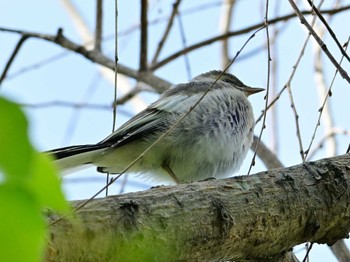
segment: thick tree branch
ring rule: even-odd
[[[47,261],[85,260],[96,261],[188,261],[257,260],[261,261],[280,260],[286,252],[296,245],[305,242],[311,242],[332,244],[339,239],[346,238],[350,229],[350,154],[330,158],[282,169],[276,169],[249,176],[244,176],[212,181],[198,182],[170,187],[158,187],[147,191],[115,196],[93,200],[77,213],[77,219],[63,219],[52,226],[47,256]],[[57,217],[51,216],[49,221],[54,221]],[[79,205],[80,201],[75,201],[73,205]]]

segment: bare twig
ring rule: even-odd
[[[112,124],[112,133],[114,132],[116,128],[117,118],[117,106],[118,86],[118,4],[117,0],[115,0],[115,45],[114,60],[115,64],[114,79],[114,91],[113,96],[114,96]],[[108,195],[109,186],[108,186],[110,179],[110,173],[107,173],[105,183],[106,183],[105,196],[109,196]]]
[[[129,101],[130,100],[136,95],[142,91],[144,91],[143,90],[140,85],[136,85],[136,87],[130,90],[125,94],[114,101],[116,101],[116,105],[122,105]]]
[[[314,66],[315,68],[315,76],[316,88],[318,92],[319,100],[321,106],[319,110],[319,117],[317,122],[315,126],[314,137],[320,124],[321,119],[321,115],[323,115],[322,119],[325,134],[326,133],[330,132],[334,125],[334,122],[331,105],[328,98],[331,93],[335,78],[337,75],[337,69],[329,88],[326,87],[326,80],[324,76],[324,70],[322,62],[322,51],[318,45],[313,41],[313,46],[315,50]],[[336,139],[333,137],[327,140],[327,144],[326,157],[335,156],[337,148]],[[315,25],[315,30],[321,37],[325,35],[325,30],[316,24]],[[341,66],[342,61],[338,62]],[[342,56],[341,60],[344,58]]]
[[[288,0],[290,4],[299,18],[301,23],[304,24],[307,29],[314,38],[316,41],[320,46],[329,59],[339,72],[344,79],[350,84],[350,78],[347,73],[339,64],[328,49],[326,45],[322,40],[317,34],[312,27],[307,21],[304,16],[298,8],[294,1],[295,0]]]
[[[270,78],[271,68],[271,54],[270,45],[269,38],[270,40],[269,33],[269,0],[266,0],[265,13],[264,22],[265,20],[265,28],[267,44],[267,69],[268,67],[267,76],[267,86],[265,96],[265,113],[263,116],[263,120],[261,128],[258,139],[260,141],[262,137],[263,131],[266,127],[265,125],[266,121],[268,103],[269,99]],[[247,175],[249,175],[253,166],[255,165],[255,159],[257,154],[258,146],[259,148],[259,143],[257,143],[255,149],[254,147],[254,152],[249,169],[247,173]]]
[[[268,148],[257,136],[254,136],[253,138],[253,142],[250,149],[255,150],[256,148],[256,152],[258,156],[267,168],[267,169],[278,168],[283,167],[283,165],[278,158],[275,153]]]
[[[175,17],[178,12],[178,9],[180,4],[182,0],[176,0],[176,1],[173,5],[172,13],[171,14],[169,19],[165,30],[161,39],[158,44],[158,46],[155,53],[151,63],[152,65],[156,63],[166,40],[172,27],[174,20]]]
[[[39,109],[49,107],[66,107],[78,109],[85,108],[83,109],[99,110],[110,111],[110,113],[113,109],[113,103],[109,104],[104,104],[84,103],[74,103],[66,101],[62,101],[58,100],[56,101],[52,101],[40,103],[30,104],[32,103],[19,103],[20,106],[26,107],[34,109]],[[128,117],[132,117],[134,115],[133,114],[125,110],[119,109],[118,111],[124,115]],[[126,103],[123,100],[122,98],[122,103]],[[118,106],[119,104],[119,99],[117,102]]]
[[[316,14],[321,21],[325,26],[333,39],[341,52],[344,58],[345,57],[350,63],[350,59],[346,52],[343,48],[336,36],[334,32],[327,22],[326,20],[321,13],[318,8],[314,5],[313,1],[309,0],[307,0],[312,9]]]
[[[278,63],[279,59],[278,56],[279,52],[278,51],[278,38],[280,31],[276,25],[271,25],[272,36],[269,40],[271,47],[271,52],[273,59],[271,62],[271,84],[269,92],[269,99],[276,96],[277,91],[278,87],[278,68],[279,70]],[[278,154],[279,148],[279,136],[278,115],[277,104],[271,108],[270,115],[270,121],[269,128],[271,131],[270,140],[272,145],[271,146],[275,154]],[[276,0],[274,8],[274,16],[277,17],[278,12],[280,8],[281,2]]]
[[[306,153],[306,158],[308,154],[313,142],[314,141],[317,130],[320,124],[320,120],[323,112],[325,111],[326,113],[326,120],[325,124],[326,128],[326,133],[332,133],[333,127],[333,122],[332,117],[329,111],[329,103],[327,103],[328,99],[328,98],[332,92],[332,87],[333,85],[338,72],[338,70],[336,70],[334,74],[333,78],[329,87],[328,90],[324,90],[322,94],[324,98],[320,108],[319,111],[319,115],[309,146],[305,153]],[[333,149],[332,148],[333,152],[328,153],[328,156],[331,156],[331,154],[335,155],[336,145],[335,146],[336,140],[332,139],[330,143],[329,143]],[[346,46],[346,50],[350,41],[350,37],[349,36]],[[341,64],[343,60],[343,56],[340,60],[339,64]],[[328,137],[333,139],[333,136]]]
[[[195,7],[191,7],[187,9],[184,9],[182,12],[183,15],[191,15],[191,14],[206,10],[214,7],[219,6],[223,3],[222,2],[221,0],[219,1],[201,4],[196,5]],[[130,27],[126,29],[119,31],[118,35],[121,36],[125,36],[130,34],[140,29],[140,24],[135,24]],[[162,22],[168,22],[169,20],[169,16],[164,16],[160,17],[155,18],[157,19],[149,20],[148,22],[149,26],[157,25],[158,24]],[[109,37],[110,36],[106,37],[109,38]]]
[[[290,103],[294,116],[296,129],[296,133],[298,141],[299,147],[299,151],[303,162],[305,162],[305,157],[304,153],[302,140],[301,136],[301,132],[299,122],[299,115],[297,111],[292,92],[291,88],[291,84],[290,81],[287,85],[286,84],[288,92],[291,105]]]
[[[117,0],[115,0],[115,40],[114,61],[115,65],[114,80],[114,95],[113,114],[112,131],[113,133],[116,128],[117,112],[117,104],[118,102],[117,98],[118,94],[118,71],[119,67],[118,60],[118,34],[118,4]],[[129,98],[133,97],[137,93],[133,92],[133,95],[128,96]],[[125,97],[122,101],[122,103],[125,103]],[[108,179],[108,174],[107,177]]]
[[[141,27],[140,48],[140,59],[139,70],[142,71],[147,71],[148,65],[147,59],[148,59],[147,51],[148,47],[148,0],[141,0],[141,14],[140,19]]]
[[[21,48],[23,44],[29,37],[30,36],[26,34],[22,34],[22,35],[16,46],[5,67],[3,72],[0,77],[0,87],[1,85],[1,84],[6,77],[7,73],[9,70],[16,56]]]
[[[295,122],[297,139],[298,139],[299,148],[299,152],[301,156],[303,162],[305,162],[306,157],[304,152],[302,140],[301,136],[301,132],[299,124],[299,116],[295,105],[294,100],[292,93],[291,86],[291,81],[288,81],[287,86],[286,84],[289,95],[289,98],[291,103],[291,107],[293,111]],[[311,28],[315,23],[316,19],[315,15],[313,18]],[[320,5],[324,2],[322,1],[321,1]],[[310,36],[310,34],[307,35]]]
[[[310,160],[312,159],[317,152],[318,150],[322,148],[324,143],[329,139],[334,137],[337,135],[343,135],[350,136],[350,130],[343,129],[339,128],[334,128],[322,138],[320,140],[317,145],[316,144],[313,148],[313,150],[309,150],[309,154],[307,155],[307,159]]]
[[[265,113],[265,111],[269,110],[279,99],[284,91],[286,90],[288,85],[290,85],[291,82],[293,78],[300,63],[301,59],[303,56],[308,42],[310,38],[310,34],[308,34],[305,40],[298,57],[296,63],[293,65],[291,74],[290,74],[289,78],[284,86],[276,96],[275,98],[271,100],[270,104],[268,106],[257,119],[256,121],[256,125],[262,119]]]
[[[13,33],[22,34],[20,35],[26,34],[30,37],[41,39],[54,43],[68,50],[75,52],[96,63],[104,66],[114,71],[115,69],[115,62],[101,53],[95,50],[88,50],[83,46],[77,44],[71,41],[63,35],[63,30],[59,28],[57,35],[52,35],[29,32],[24,31],[5,28],[0,27],[0,31],[4,31]],[[159,92],[163,92],[171,86],[171,83],[155,76],[150,72],[140,75],[137,71],[119,63],[118,68],[119,73],[123,74],[127,76],[143,82],[150,86]]]
[[[48,107],[67,107],[74,108],[78,109],[83,108],[95,110],[104,110],[111,111],[112,109],[112,105],[99,104],[83,103],[74,103],[66,101],[56,100],[58,101],[52,101],[40,103],[41,102],[37,102],[33,104],[27,103],[19,103],[20,106],[27,107],[35,109],[38,109]]]
[[[72,0],[60,0],[61,3],[67,12],[73,23],[72,22],[73,25],[76,29],[76,31],[79,35],[84,41],[85,42],[84,47],[87,49],[92,49],[93,47],[94,42],[94,38],[92,34],[91,35],[90,30],[84,18],[80,13],[79,10],[73,2]]]
[[[206,4],[198,5],[198,6],[185,9],[181,12],[183,16],[192,14],[201,11],[214,7],[222,5],[222,1],[216,1],[218,2],[213,2]],[[322,13],[331,15],[343,12],[350,9],[350,5],[346,6],[345,6],[338,8],[326,9],[319,11]],[[293,14],[290,14],[275,18],[270,20],[270,25],[283,21],[287,21],[288,20],[296,17],[295,13],[291,13]],[[136,24],[127,29],[120,31],[118,35],[121,36],[125,36],[132,33],[137,30],[139,30],[140,26],[139,24]],[[168,16],[164,16],[153,20],[149,20],[148,23],[150,25],[155,25],[160,23],[161,22],[166,22],[170,19],[169,18]],[[307,10],[303,10],[301,14],[308,15],[312,14],[312,11]],[[111,36],[107,36],[106,35],[105,40],[106,40],[112,37]],[[264,25],[260,22],[260,26]]]
[[[187,45],[186,40],[185,32],[185,28],[182,22],[182,18],[180,13],[178,13],[177,18],[177,19],[179,23],[180,34],[183,46],[183,49],[185,49]],[[192,79],[192,75],[190,65],[189,58],[187,54],[184,55],[185,64],[188,80]]]
[[[266,42],[261,44],[257,43],[256,47],[254,47],[249,50],[236,59],[236,62],[242,61],[246,59],[250,58],[265,50],[266,50]],[[287,28],[287,24],[284,24],[286,25],[281,28],[274,30],[273,34],[270,38],[270,42],[269,40],[271,46],[276,45],[277,39],[278,41],[278,36]],[[276,60],[276,58],[275,56],[273,61],[272,59],[272,62]],[[281,2],[276,2],[279,3]],[[272,75],[274,74],[273,72]]]
[[[218,41],[221,41],[230,37],[231,37],[247,33],[262,27],[265,23],[259,23],[237,31],[228,32],[227,34],[220,35],[203,41],[192,45],[173,54],[165,58],[154,65],[152,65],[151,69],[152,71],[157,69],[174,60],[180,56],[200,48],[209,45]],[[293,13],[288,15],[287,15],[276,18],[269,20],[269,25],[283,21],[286,21],[292,18],[294,18],[297,16]],[[320,11],[323,13],[329,14],[333,14],[345,11],[350,9],[350,5],[337,9],[331,9]],[[307,15],[313,14],[311,11],[303,11],[302,14]]]
[[[68,13],[74,25],[78,28],[77,33],[79,33],[84,43],[84,47],[87,49],[93,49],[94,39],[95,38],[93,32],[91,32],[90,28],[84,19],[84,17],[81,13],[79,9],[75,7],[73,0],[61,0],[68,11]],[[97,67],[97,69],[106,80],[113,85],[115,81],[115,74],[111,71],[106,68],[102,67]],[[120,74],[119,78],[124,84],[119,86],[119,92],[124,93],[128,91],[131,87],[129,80],[121,74]],[[146,105],[142,99],[135,99],[131,105],[138,111]],[[114,70],[114,59],[113,62],[113,72]],[[116,37],[113,35],[113,39]],[[102,53],[97,50],[97,52]]]
[[[228,33],[231,26],[232,18],[232,13],[236,0],[224,0],[222,6],[222,8],[220,18],[219,30],[221,34],[226,34]],[[230,56],[228,40],[227,38],[222,40],[221,53],[221,68],[225,68],[230,61],[229,55]]]
[[[311,243],[307,250],[306,254],[302,262],[306,262],[308,260],[309,256],[309,254],[312,248],[314,243]]]
[[[230,32],[227,34],[218,36],[193,45],[188,47],[184,50],[177,52],[161,61],[155,65],[153,65],[151,69],[156,69],[170,62],[185,53],[187,53],[202,47],[224,39],[230,37],[247,33],[263,26],[263,22],[238,31]],[[155,88],[158,92],[162,92],[170,86],[170,83],[162,79],[156,77],[150,73],[139,75],[137,71],[123,65],[119,65],[119,73],[143,82]],[[66,48],[81,54],[90,60],[114,70],[114,62],[102,54],[97,52],[91,52],[87,54],[88,50],[86,49],[79,50],[82,46],[72,43],[75,45],[68,45]],[[0,27],[0,31],[22,34],[29,33],[33,37],[48,40],[46,41],[56,42],[52,40],[56,36],[49,36],[47,39],[44,34],[16,30]],[[329,15],[340,13],[350,9],[350,5],[348,5],[343,7],[335,9],[327,9],[319,11],[325,14],[331,14]],[[269,25],[294,18],[296,15],[294,13],[269,20]],[[308,15],[312,13],[311,11],[302,11],[301,14]],[[55,42],[63,47],[61,43]]]
[[[30,71],[45,66],[49,64],[65,57],[69,54],[69,53],[65,51],[61,51],[60,53],[53,55],[38,62],[36,62],[27,66],[22,67],[18,70],[6,76],[6,79],[11,79],[16,77],[22,74]]]
[[[95,46],[94,48],[99,51],[101,51],[102,38],[103,22],[103,0],[96,0],[96,5],[97,3],[96,10],[96,18],[95,37]]]

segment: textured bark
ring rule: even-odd
[[[218,261],[229,260],[240,261],[245,260],[276,261],[281,260],[292,247],[303,242],[311,242],[332,244],[339,239],[347,238],[350,226],[350,154],[290,167],[271,170],[254,175],[192,183],[169,187],[158,187],[142,192],[114,196],[94,200],[78,211],[74,219],[63,219],[52,226],[46,259],[48,261]],[[58,218],[52,214],[48,219],[52,221]],[[72,205],[78,205],[82,202],[76,201]]]

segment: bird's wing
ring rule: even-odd
[[[138,114],[125,123],[113,133],[99,143],[100,144],[105,145],[109,147],[118,147],[129,143],[133,141],[141,139],[148,136],[152,133],[163,130],[167,127],[165,124],[167,120],[168,114],[165,112],[157,110],[153,110],[148,108]]]
[[[175,86],[163,93],[160,99],[155,102],[125,123],[113,133],[99,143],[108,146],[116,146],[118,147],[139,139],[146,137],[155,132],[162,132],[170,128],[175,122],[177,117],[187,111],[198,100],[200,96],[199,92],[195,92],[184,95],[183,92],[176,92],[187,87],[191,89],[196,88],[197,91],[199,84],[203,85],[203,83],[189,84],[180,84]]]

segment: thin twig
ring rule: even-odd
[[[137,94],[142,91],[144,90],[139,87],[141,86],[137,86],[137,87],[131,90],[123,96],[119,98],[116,102],[114,102],[109,105],[99,104],[75,103],[64,101],[59,101],[61,100],[47,102],[31,104],[29,103],[20,103],[18,104],[25,107],[29,107],[34,109],[46,107],[68,107],[78,109],[83,108],[95,110],[103,110],[112,111],[113,113],[113,108],[115,104],[119,105],[123,105],[127,102]],[[132,116],[132,113],[128,115]]]
[[[147,56],[148,43],[148,0],[141,0],[141,12],[140,19],[141,27],[140,48],[140,59],[139,70],[142,71],[147,71],[148,65],[148,54]]]
[[[224,0],[222,6],[221,14],[220,17],[219,30],[221,34],[225,34],[228,33],[231,26],[232,18],[233,8],[236,2],[236,0]],[[221,41],[221,68],[225,68],[230,61],[229,55],[230,56],[228,39],[226,38]]]
[[[236,59],[236,63],[243,60],[248,59],[255,55],[259,54],[260,52],[264,52],[265,49],[266,51],[266,41],[265,43],[259,44],[257,44],[257,46],[252,48],[248,51]],[[283,30],[287,28],[287,24],[284,24],[282,28],[276,29],[273,33],[273,34],[270,38],[270,44],[271,46],[275,45],[278,39],[278,37],[282,32],[283,34]],[[276,60],[276,56],[273,61],[272,59],[272,62]],[[272,71],[272,75],[274,74]]]
[[[113,98],[114,96],[113,113],[112,131],[113,133],[116,128],[117,115],[118,95],[118,72],[119,66],[118,62],[119,58],[118,51],[118,33],[117,35],[118,29],[118,2],[119,1],[115,0],[115,41],[114,46],[115,44],[114,57],[114,62],[115,66],[114,73],[114,89]],[[128,95],[129,99],[136,95],[136,92],[133,92],[132,95]],[[121,103],[125,103],[125,98],[118,102]]]
[[[81,13],[79,9],[76,5],[73,0],[60,0],[61,3],[67,12],[72,21],[72,25],[76,28],[76,31],[80,37],[85,43],[84,47],[87,49],[93,49],[94,43],[94,37],[92,33],[91,33],[84,16]]]
[[[103,0],[96,0],[97,5],[96,6],[96,18],[95,37],[95,44],[94,48],[99,51],[101,51],[102,38],[103,24]]]
[[[22,35],[15,48],[13,52],[5,66],[4,70],[0,77],[0,87],[1,85],[1,84],[6,77],[7,73],[9,70],[16,56],[21,48],[23,44],[30,36],[31,35],[23,34]]]
[[[117,106],[118,105],[122,105],[129,101],[130,100],[136,95],[142,91],[144,90],[139,86],[141,85],[136,85],[135,88],[134,88],[130,90],[122,96],[115,100]]]
[[[84,15],[80,11],[80,9],[76,8],[75,5],[74,0],[61,0],[64,4],[68,11],[69,17],[71,18],[73,25],[77,27],[77,32],[81,37],[84,43],[84,47],[89,50],[94,48],[94,34],[91,30],[90,27],[84,18]],[[114,73],[106,68],[97,66],[97,69],[106,80],[112,85],[114,84]],[[120,79],[124,84],[119,86],[119,92],[123,93],[128,91],[131,86],[129,80],[122,75],[120,75]],[[144,101],[140,98],[134,99],[131,105],[137,112],[140,108],[144,108]],[[114,71],[114,61],[115,60],[111,59],[111,64],[113,64],[112,70]],[[113,39],[116,37],[113,33]],[[85,44],[89,44],[88,46]]]
[[[114,102],[109,105],[102,104],[80,103],[74,103],[66,101],[62,101],[58,100],[56,101],[52,101],[40,103],[30,104],[32,103],[19,103],[20,106],[27,107],[33,109],[39,109],[49,107],[67,107],[77,109],[81,109],[81,108],[93,110],[101,110],[113,112],[113,107],[115,103]],[[117,100],[116,104],[119,105],[125,104],[127,102],[127,98],[133,98],[132,93],[136,94],[136,90],[134,89],[129,93],[125,94],[125,98],[124,96]],[[120,112],[127,116],[131,117],[134,115],[131,113],[127,113],[127,111],[122,111],[124,110],[120,109]],[[139,89],[138,92],[142,91],[143,90]]]
[[[218,36],[193,45],[188,47],[184,50],[177,52],[161,61],[157,64],[152,66],[152,70],[156,69],[170,62],[185,53],[187,53],[202,47],[224,39],[230,37],[247,33],[253,30],[255,30],[265,25],[262,22],[249,27],[223,35]],[[159,92],[165,91],[171,84],[164,80],[157,77],[150,73],[146,74],[138,74],[138,72],[124,65],[119,64],[119,73],[143,82],[153,87]],[[94,62],[102,65],[114,70],[114,61],[98,52],[89,51],[82,46],[76,44],[71,42],[72,45],[64,46],[58,41],[56,43],[63,47],[76,52],[84,56],[88,59]],[[33,37],[42,39],[53,42],[54,36],[31,32],[0,27],[0,31],[22,34],[28,33]],[[328,14],[332,15],[346,11],[350,9],[350,5],[349,5],[335,9],[327,9],[319,11],[324,14]],[[295,12],[290,14],[286,15],[269,20],[269,25],[273,24],[291,19],[296,17]],[[301,12],[304,15],[309,15],[313,12],[306,10]]]
[[[312,27],[307,21],[304,16],[298,8],[294,1],[295,0],[288,0],[290,4],[299,18],[301,23],[304,24],[307,29],[314,38],[321,48],[326,55],[339,72],[344,79],[350,84],[350,78],[347,73],[339,64],[328,49],[326,45],[322,40],[317,34]]]
[[[114,132],[116,128],[117,118],[117,109],[118,83],[118,33],[118,4],[117,0],[115,0],[115,44],[114,42],[115,47],[114,58],[115,65],[114,76],[114,81],[113,104],[112,125],[112,133]],[[106,179],[105,184],[106,182],[105,196],[108,196],[108,192],[109,186],[108,186],[110,179],[110,173],[106,173]]]
[[[350,59],[348,55],[344,49],[343,48],[336,36],[334,32],[327,22],[326,20],[321,13],[318,8],[314,5],[313,1],[309,0],[307,0],[313,11],[314,11],[321,21],[325,26],[341,52],[344,58],[345,57],[350,63]]]
[[[279,59],[278,54],[279,54],[278,49],[278,38],[280,31],[275,24],[271,26],[272,36],[269,40],[271,48],[271,52],[273,59],[271,62],[271,86],[269,92],[270,93],[269,98],[275,97],[278,87],[278,68],[279,70],[278,63]],[[279,151],[279,132],[278,117],[278,113],[277,104],[272,107],[270,114],[270,123],[269,127],[271,131],[270,139],[271,143],[271,147],[276,155]],[[276,17],[280,8],[281,1],[276,1],[274,8],[274,16]]]
[[[185,28],[182,22],[182,18],[180,13],[178,13],[177,18],[177,19],[179,23],[180,34],[183,46],[183,49],[185,49],[187,45],[186,40],[185,32]],[[186,70],[188,79],[192,79],[192,75],[190,65],[188,54],[185,54],[184,57]]]
[[[68,122],[65,126],[65,130],[63,135],[62,142],[61,144],[64,145],[70,142],[69,140],[73,135],[77,127],[78,119],[81,113],[81,109],[85,109],[84,107],[74,108],[74,106],[72,112],[69,117]],[[95,92],[98,88],[98,85],[101,80],[101,78],[99,74],[95,74],[91,80],[84,93],[80,99],[75,103],[80,104],[86,104],[89,99],[94,96]]]
[[[172,13],[171,14],[164,32],[162,37],[158,44],[158,45],[153,58],[151,64],[156,64],[157,61],[161,51],[172,27],[174,20],[175,17],[178,12],[178,9],[180,4],[182,0],[177,0],[173,5]]]
[[[267,82],[266,87],[267,85],[265,96],[265,110],[263,111],[267,112],[268,103],[269,99],[270,78],[271,68],[271,54],[270,45],[269,38],[270,40],[269,33],[269,17],[268,19],[269,11],[269,0],[266,0],[265,13],[264,21],[265,23],[265,27],[267,46],[267,69],[268,67],[267,74]],[[257,154],[258,148],[260,143],[257,143],[256,146],[253,151],[254,153],[248,170],[247,175],[249,175],[252,169],[252,168],[255,164],[255,159]],[[263,120],[258,139],[260,142],[262,137],[263,131],[266,127],[267,126],[265,126],[267,113],[265,113],[263,117]]]
[[[153,71],[157,69],[174,60],[180,56],[200,48],[231,37],[248,33],[264,26],[264,23],[260,23],[244,28],[240,30],[229,32],[226,34],[216,36],[195,44],[194,44],[167,57],[157,63],[150,68]],[[288,15],[283,16],[273,19],[269,20],[269,25],[279,22],[288,20],[297,16],[293,13]],[[333,14],[344,11],[350,9],[350,5],[348,6],[337,9],[328,9],[320,12],[328,14]],[[303,11],[302,14],[307,15],[313,14],[311,11]]]
[[[302,162],[305,162],[306,157],[304,152],[302,140],[300,127],[299,122],[299,117],[294,100],[292,93],[291,86],[291,81],[287,81],[289,82],[286,84],[289,96],[290,102],[291,102],[291,106],[294,116],[296,129],[296,133],[298,141],[299,147],[299,152],[301,156]],[[316,17],[314,15],[313,17],[312,23],[311,27],[312,26],[314,25],[316,21]],[[321,1],[320,5],[324,2],[322,1]],[[308,34],[308,36],[309,38],[310,34]]]
[[[286,83],[280,91],[276,96],[275,98],[271,100],[270,104],[268,106],[256,120],[256,125],[262,119],[265,113],[265,111],[269,110],[279,99],[284,92],[287,88],[287,87],[291,82],[293,78],[300,63],[301,59],[303,56],[308,42],[311,36],[312,35],[308,34],[305,40],[298,57],[296,63],[293,65],[291,73]]]
[[[216,1],[218,2],[214,2],[207,4],[199,5],[195,7],[186,9],[183,9],[182,12],[181,12],[183,16],[192,14],[201,11],[214,7],[222,5],[222,1]],[[331,15],[339,13],[350,9],[350,5],[346,6],[344,6],[340,8],[334,9],[335,8],[330,9],[326,9],[319,11],[322,13]],[[288,20],[296,17],[295,13],[291,13],[291,14],[286,15],[272,19],[270,21],[270,25],[283,21],[287,21]],[[119,36],[125,36],[130,34],[134,32],[140,28],[140,24],[136,24],[127,29],[123,30],[118,33]],[[157,25],[161,22],[167,22],[169,18],[168,16],[164,16],[150,21],[148,21],[149,26]],[[303,10],[301,14],[308,15],[312,14],[312,11],[307,10]],[[105,36],[105,40],[107,40],[115,36]],[[260,22],[260,26],[264,25]]]
[[[263,162],[267,169],[277,168],[284,167],[283,165],[274,152],[267,147],[258,137],[254,135],[253,140],[253,142],[251,146],[251,149],[254,150],[256,149],[257,154],[261,161]]]
[[[338,70],[336,70],[333,77],[330,85],[327,91],[323,93],[325,94],[324,97],[322,104],[319,110],[319,114],[317,122],[309,145],[308,148],[305,152],[305,157],[307,157],[310,149],[315,138],[317,130],[320,125],[320,121],[322,114],[327,109],[327,103],[328,99],[332,92],[332,88],[336,77],[338,73]],[[326,128],[330,134],[329,130],[332,128],[333,128],[333,122],[332,120],[328,120],[331,122]],[[350,41],[350,37],[349,37],[346,44],[345,50],[347,50],[348,45]],[[344,58],[344,56],[343,55],[339,62],[339,64],[341,64]],[[334,141],[333,143],[335,144],[335,139],[332,140]],[[328,112],[327,115],[330,115]],[[330,118],[331,116],[327,117]],[[336,153],[334,152],[333,152],[334,154]]]
[[[48,107],[68,107],[78,109],[83,108],[95,110],[104,110],[111,111],[113,106],[109,105],[99,104],[75,103],[64,101],[56,100],[58,101],[54,101],[39,103],[38,102],[33,104],[27,103],[19,103],[20,106],[27,107],[34,109],[38,109]]]
[[[218,2],[213,2],[206,4],[200,4],[194,7],[191,7],[187,9],[184,9],[182,12],[183,15],[191,15],[191,14],[206,10],[214,7],[222,5],[222,1],[216,1]],[[133,25],[126,29],[119,31],[118,35],[121,36],[125,36],[131,34],[140,29],[140,24],[135,24],[137,25]],[[163,16],[161,17],[157,17],[156,19],[150,20],[148,22],[149,26],[159,25],[162,22],[168,22],[169,20],[169,16]],[[111,36],[107,36],[108,39]]]
[[[292,109],[294,116],[296,129],[296,133],[298,141],[299,147],[299,152],[301,156],[303,162],[305,162],[305,157],[304,153],[302,140],[301,136],[301,132],[299,122],[299,115],[297,111],[292,92],[291,88],[291,84],[290,81],[287,85],[287,90],[289,95],[290,103],[291,103],[290,105]]]
[[[307,250],[306,254],[302,262],[306,262],[308,260],[309,254],[312,248],[314,243],[311,243]]]
[[[59,53],[54,55],[53,55],[38,62],[36,62],[27,66],[21,67],[22,68],[10,74],[8,74],[6,78],[7,80],[12,79],[20,75],[30,71],[33,70],[34,70],[47,65],[51,63],[55,62],[67,56],[69,53],[65,51]]]
[[[314,61],[315,72],[314,76],[320,104],[319,115],[315,128],[313,136],[311,140],[313,140],[319,127],[321,123],[321,116],[324,129],[324,133],[328,133],[332,129],[334,125],[334,117],[332,111],[331,104],[329,100],[330,94],[332,93],[332,89],[337,73],[335,73],[332,81],[328,88],[327,88],[324,69],[322,61],[322,51],[319,46],[313,40],[312,44],[315,52]],[[326,157],[336,156],[337,145],[335,137],[327,140],[326,147]],[[325,32],[324,28],[320,26],[316,23],[314,27],[316,32],[322,37],[324,36]],[[341,66],[342,61],[338,62]],[[310,149],[312,142],[310,140]]]
[[[2,31],[20,34],[22,35],[27,34],[31,37],[40,39],[48,41],[56,44],[66,49],[77,53],[83,56],[89,60],[93,62],[104,66],[114,71],[115,69],[115,61],[107,57],[103,54],[95,50],[87,50],[84,46],[76,44],[67,38],[63,35],[63,30],[59,29],[56,35],[43,34],[5,28],[0,27],[0,31]],[[159,92],[162,92],[168,89],[171,85],[171,83],[165,80],[155,76],[151,72],[147,72],[143,74],[139,74],[137,71],[119,63],[118,68],[119,73],[145,83],[153,88]]]
[[[350,130],[342,129],[338,128],[334,128],[322,138],[319,140],[318,144],[313,147],[313,150],[310,149],[308,154],[307,156],[307,160],[309,160],[313,159],[314,155],[322,148],[324,143],[329,139],[332,138],[332,139],[335,138],[336,135],[343,135],[350,136]]]

